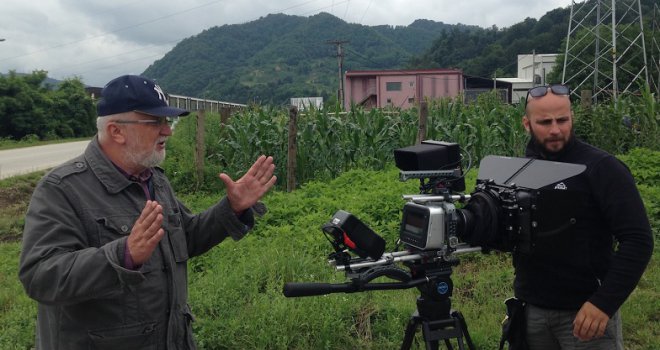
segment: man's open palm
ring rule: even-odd
[[[227,189],[227,196],[233,212],[240,213],[256,204],[271,187],[275,184],[277,177],[273,175],[275,168],[272,156],[267,157],[263,154],[240,179],[235,182],[225,173],[219,174],[219,178],[223,181]]]

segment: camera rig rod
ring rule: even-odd
[[[471,196],[468,194],[461,194],[459,195],[402,195],[403,199],[414,202],[420,204],[430,202],[452,202],[457,201],[464,202],[465,200],[469,200]]]
[[[330,260],[329,264],[335,267],[336,271],[357,270],[369,267],[391,264],[398,262],[419,260],[430,255],[427,253],[413,253],[409,251],[397,251],[399,252],[384,253],[380,259],[376,260],[367,259],[363,261],[341,265],[337,265],[337,260]]]
[[[461,169],[454,169],[452,170],[427,170],[405,171],[400,171],[400,181],[406,181],[410,179],[421,179],[439,177],[453,178],[457,178],[461,176]]]
[[[362,269],[375,266],[393,264],[399,262],[423,260],[430,260],[435,261],[441,259],[446,261],[448,256],[442,250],[430,250],[426,251],[413,252],[409,251],[400,251],[388,253],[384,253],[381,258],[377,260],[365,259],[358,262],[345,264],[337,264],[336,260],[329,260],[330,265],[334,266],[337,271],[349,271]],[[474,252],[479,252],[483,249],[480,247],[474,247],[467,246],[463,247],[459,247],[452,251],[452,254],[458,254]]]

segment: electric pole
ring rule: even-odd
[[[338,76],[339,80],[337,97],[339,102],[342,107],[344,103],[344,99],[343,64],[343,58],[344,56],[341,45],[350,42],[345,40],[329,40],[325,42],[328,44],[333,44],[337,46],[338,70]]]

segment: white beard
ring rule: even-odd
[[[152,145],[155,148],[144,150],[141,152],[137,149],[139,144],[141,143],[139,137],[135,139],[135,142],[130,144],[125,155],[127,161],[131,164],[139,166],[145,168],[145,169],[154,167],[160,165],[164,161],[166,154],[166,150],[158,151],[155,150],[156,144]],[[164,140],[159,139],[156,143],[163,141]]]

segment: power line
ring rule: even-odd
[[[10,57],[0,58],[0,62],[31,55],[38,53],[47,51],[76,44],[108,35],[149,24],[168,18],[188,12],[192,11],[199,8],[220,2],[221,1],[214,1],[202,5],[171,13],[167,15],[159,17],[146,21],[119,28],[96,35],[95,36],[42,48],[38,50],[21,55]],[[149,47],[143,47],[138,49],[123,52],[119,54],[85,61],[74,64],[69,64],[65,66],[60,66],[53,69],[49,69],[49,71],[62,71],[70,67],[77,67],[112,58],[150,49]],[[141,61],[162,55],[162,53],[158,53],[160,54],[144,56],[135,59],[127,60],[122,60],[122,62],[110,64],[86,70],[78,70],[75,74],[81,74],[92,71],[99,71],[123,65],[127,63]],[[286,11],[316,2],[318,0],[310,0],[286,8],[277,12]],[[340,4],[345,3],[350,4],[350,0],[337,3]],[[326,6],[313,11],[314,12],[327,8]],[[178,39],[165,43],[173,43],[180,40]]]
[[[82,39],[53,45],[23,54],[9,57],[0,58],[0,62],[5,62],[14,59],[21,58],[48,51],[77,44],[106,36],[127,30],[150,24],[204,7],[225,1],[223,0],[216,0],[178,11],[159,17],[146,21],[119,28],[96,35]],[[311,3],[319,1],[317,0],[308,0],[274,12],[280,13],[304,6]],[[145,48],[136,50],[126,51],[115,55],[102,57],[85,63],[89,63],[123,55],[134,52],[149,49]],[[108,66],[103,66],[95,69],[101,70],[117,66],[117,64],[113,64]],[[185,36],[164,43],[166,44],[177,42],[185,38]],[[317,12],[328,8],[328,5],[309,12]],[[67,67],[57,67],[51,71],[61,71]],[[142,60],[137,58],[136,60],[124,61],[126,63]],[[336,4],[340,4],[350,1],[346,0]],[[253,21],[258,19],[258,17],[249,21]],[[160,56],[160,54],[150,56]]]
[[[362,22],[364,18],[364,17],[369,9],[371,5],[373,0],[370,0],[369,4],[368,5],[362,15],[360,19],[360,23],[362,23]]]
[[[55,69],[50,70],[49,72],[55,72],[64,70],[69,68],[78,67],[91,64],[97,62],[118,57],[125,56],[126,54],[130,54],[151,49],[151,47],[140,47],[140,48],[111,56],[107,56],[100,58],[90,60],[86,61],[76,62],[66,66],[62,66]],[[161,56],[163,54],[161,53],[154,55],[150,55],[149,57]],[[177,41],[175,41],[165,42],[164,44],[173,43]],[[84,73],[92,70],[84,71],[78,73]],[[115,64],[110,67],[116,66]],[[104,67],[103,69],[108,67]]]
[[[106,36],[115,33],[138,27],[148,24],[154,23],[162,20],[168,18],[175,16],[223,1],[221,0],[214,1],[173,13],[150,20],[146,21],[109,31],[96,35],[82,39],[73,41],[66,43],[58,44],[24,54],[4,58],[0,59],[0,62],[2,62],[13,59],[20,58],[32,55],[38,53],[79,43]]]

